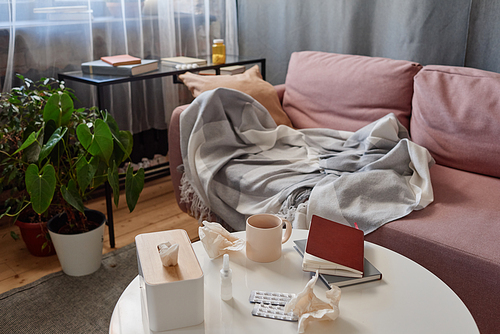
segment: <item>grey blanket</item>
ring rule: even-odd
[[[353,133],[320,128],[296,130],[286,126],[277,126],[265,108],[248,95],[234,90],[221,88],[201,94],[182,114],[180,120],[181,147],[184,169],[181,191],[183,198],[193,202],[192,211],[202,217],[208,213],[214,213],[236,230],[244,230],[246,217],[258,213],[274,213],[282,215],[292,221],[294,228],[308,228],[311,217],[315,214],[351,226],[355,223],[367,234],[386,223],[423,208],[434,200],[429,172],[433,160],[427,150],[409,140],[407,131],[392,113]]]

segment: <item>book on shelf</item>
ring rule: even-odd
[[[339,276],[358,277],[362,277],[364,268],[364,233],[359,229],[332,221],[315,215],[313,215],[310,227],[302,264],[303,270],[313,272],[318,271],[321,273]]]
[[[364,272],[362,277],[351,277],[339,276],[323,274],[319,274],[319,278],[327,287],[331,288],[332,285],[336,285],[337,287],[341,287],[364,283],[383,279],[382,278],[382,273],[365,258],[364,259]],[[306,239],[303,239],[294,241],[295,245],[294,247],[299,254],[303,256],[306,246]]]
[[[220,70],[220,75],[232,75],[244,73],[246,71],[246,67],[243,65],[233,65],[231,66],[221,67]],[[210,69],[208,70],[204,70],[199,72],[199,74],[204,75],[216,75],[216,70],[214,69]]]
[[[101,60],[96,60],[90,62],[82,63],[81,66],[82,72],[86,74],[110,75],[131,76],[145,73],[157,70],[158,68],[158,60],[141,60],[141,64],[114,66]]]
[[[136,57],[125,54],[123,55],[107,56],[99,58],[103,61],[114,66],[131,65],[137,64],[141,64],[141,59]]]
[[[207,60],[203,59],[189,57],[183,56],[179,56],[175,57],[161,58],[161,60],[162,64],[167,65],[173,66],[180,65],[191,65],[195,64],[199,66],[203,66],[207,65]]]

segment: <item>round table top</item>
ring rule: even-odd
[[[341,288],[340,315],[335,321],[325,321],[310,323],[306,329],[307,333],[480,333],[470,313],[464,304],[451,289],[431,272],[406,257],[380,246],[365,241],[365,256],[382,274],[381,280]],[[230,264],[233,274],[233,299],[223,302],[220,297],[220,270],[222,266],[222,257],[214,259],[209,258],[201,242],[193,242],[193,247],[204,273],[204,322],[198,325],[165,332],[166,333],[297,333],[297,322],[284,321],[252,316],[253,305],[248,301],[252,290],[295,293],[301,292],[311,277],[310,273],[303,272],[301,268],[302,258],[294,248],[293,240],[306,239],[308,230],[293,230],[292,237],[284,244],[281,259],[271,263],[256,263],[246,258],[245,250],[229,253]],[[116,334],[139,333],[149,333],[148,322],[142,319],[139,277],[136,277],[124,291],[114,309],[110,324],[110,333]],[[315,295],[325,301],[326,285],[318,280],[314,288]],[[234,236],[245,239],[245,232],[236,232]]]

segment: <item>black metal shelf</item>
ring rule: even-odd
[[[97,106],[99,110],[103,110],[105,96],[104,87],[111,85],[117,84],[151,79],[172,76],[175,84],[178,75],[189,71],[195,73],[200,71],[214,69],[219,76],[220,72],[220,68],[228,66],[260,63],[262,76],[265,81],[266,63],[265,58],[254,58],[252,59],[238,56],[226,55],[226,64],[220,64],[216,65],[212,63],[210,56],[198,57],[207,60],[207,65],[198,67],[193,69],[187,69],[179,70],[172,66],[168,66],[160,63],[159,69],[154,71],[134,76],[119,76],[105,75],[85,74],[80,71],[66,72],[58,74],[58,80],[63,81],[76,81],[96,87],[97,97]],[[107,216],[109,231],[110,248],[115,248],[115,243],[111,187],[106,183],[104,189],[106,198]],[[168,170],[168,175],[170,174],[170,170]]]

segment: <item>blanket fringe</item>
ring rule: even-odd
[[[211,210],[207,207],[191,185],[188,180],[185,173],[183,173],[180,182],[180,203],[185,203],[189,205],[188,210],[189,210],[189,214],[196,218],[200,223],[204,220],[210,219],[211,215]]]

